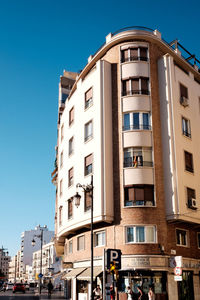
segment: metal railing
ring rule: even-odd
[[[142,56],[129,56],[131,57],[123,58],[121,60],[122,64],[123,62],[138,61],[148,61],[148,57]]]
[[[134,157],[132,157],[124,158],[124,168],[131,167],[136,167],[134,168],[141,167],[151,167],[153,166],[153,162],[151,161],[143,161],[143,160],[142,156],[139,156],[139,159],[138,159]]]
[[[126,207],[135,206],[153,206],[155,205],[153,200],[131,200],[133,201],[129,200],[125,200],[125,205]]]
[[[149,92],[149,90],[145,89],[135,89],[133,90],[126,90],[122,91],[122,96],[126,96],[137,95],[147,95],[151,94]]]
[[[151,130],[151,125],[137,124],[133,125],[131,125],[123,126],[123,131],[136,130]]]

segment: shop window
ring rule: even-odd
[[[86,142],[93,137],[93,123],[94,122],[90,121],[89,122],[85,124],[85,142]]]
[[[152,185],[131,185],[133,186],[124,187],[124,205],[127,206],[153,206],[154,204],[154,186]]]
[[[85,94],[85,109],[91,106],[93,102],[93,90],[91,87]]]
[[[187,231],[185,230],[180,229],[176,229],[176,241],[177,245],[182,246],[188,246],[187,235]]]
[[[68,172],[68,187],[72,186],[73,185],[74,173],[74,168],[72,167]]]
[[[69,199],[68,202],[68,219],[71,219],[73,216],[73,199]]]
[[[72,137],[69,141],[69,145],[68,150],[69,156],[73,153],[74,149],[74,138]]]
[[[132,78],[127,80],[123,80],[122,83],[122,96],[135,95],[149,95],[149,78],[144,77],[141,77],[137,78]]]
[[[191,138],[191,132],[190,121],[187,119],[183,117],[182,118],[182,131],[183,135],[188,137]]]
[[[71,253],[73,253],[73,241],[71,239],[69,242],[69,248],[68,252]]]
[[[74,121],[74,108],[73,106],[69,112],[69,126],[71,126],[71,125]]]
[[[189,271],[183,271],[182,274],[182,281],[178,281],[178,299],[183,300],[190,300],[195,299],[194,296],[194,289],[193,276],[193,272]]]
[[[153,166],[152,157],[152,150],[151,148],[147,148],[131,147],[133,148],[128,148],[124,149],[124,168],[131,167],[137,168],[138,167],[151,167]]]
[[[124,114],[123,119],[123,129],[124,131],[131,130],[149,130],[151,129],[150,122],[150,115],[149,113],[139,112],[135,112],[133,113],[128,113]]]
[[[126,243],[156,243],[156,227],[154,226],[127,226],[126,229]]]
[[[84,202],[85,206],[84,204],[85,210],[86,211],[87,211],[91,209],[91,191],[84,191]]]
[[[192,173],[194,172],[193,167],[193,155],[190,153],[186,151],[184,151],[185,163],[185,170]]]
[[[91,154],[86,157],[85,158],[85,176],[86,176],[92,173],[93,169],[93,154]]]
[[[95,232],[94,237],[95,247],[105,246],[105,231],[98,231],[100,232]]]
[[[85,238],[83,234],[81,237],[80,235],[77,239],[77,249],[78,251],[83,250],[84,250],[85,246]]]

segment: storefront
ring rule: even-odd
[[[193,300],[194,298],[194,293],[193,276],[193,272],[189,271],[183,271],[182,274],[182,281],[179,281],[178,284],[178,300]]]
[[[119,278],[118,291],[122,293],[127,291],[128,286],[131,286],[130,287],[133,292],[133,299],[137,299],[138,297],[138,288],[139,286],[142,290],[143,294],[143,299],[148,299],[148,292],[150,287],[153,287],[154,291],[156,295],[156,299],[164,299],[162,300],[168,299],[167,296],[167,273],[165,272],[160,271],[142,270],[139,269],[135,270],[131,270],[123,271],[119,272]]]

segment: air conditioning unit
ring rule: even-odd
[[[197,209],[197,203],[196,199],[192,198],[190,199],[188,199],[188,207],[193,209]]]
[[[183,96],[181,96],[180,101],[181,105],[185,107],[189,105],[189,102],[187,98]]]

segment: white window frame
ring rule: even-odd
[[[85,124],[84,129],[84,141],[87,142],[93,138],[93,120],[91,120]],[[91,127],[91,133],[92,134],[88,135],[88,129],[90,125]]]
[[[182,135],[186,137],[191,139],[191,127],[190,120],[183,116],[182,115],[182,120],[181,118],[182,124],[181,123],[182,129]],[[188,133],[187,131],[188,135],[184,134],[184,131],[186,134],[186,130],[185,132],[184,129],[183,122],[187,123]]]
[[[101,247],[106,246],[106,230],[100,230],[102,231],[98,231],[94,232],[94,246],[97,247]],[[102,235],[100,234],[104,234],[104,243],[100,244],[97,244],[97,235]],[[102,237],[101,238],[102,240]]]
[[[125,115],[129,115],[130,122],[129,127],[130,125],[130,129],[129,130],[125,130],[123,131],[136,130],[151,130],[151,116],[150,112],[146,111],[140,112],[142,111],[134,111],[132,112],[128,112],[123,114],[123,127],[125,126],[124,123],[124,117]],[[148,123],[149,129],[140,129],[140,126],[144,126],[143,121],[143,114],[148,114],[149,120],[149,125]],[[134,124],[134,120],[133,115],[135,113],[139,113],[139,129],[137,129],[133,128]],[[132,128],[134,129],[131,129]]]
[[[176,238],[176,245],[180,247],[189,247],[189,235],[187,234],[189,234],[188,230],[180,228],[176,228],[175,230]],[[177,237],[177,230],[184,231],[186,234],[186,245],[180,244],[178,244]]]
[[[139,224],[135,225],[126,225],[125,228],[125,243],[128,244],[156,244],[157,242],[157,226],[155,225],[150,225]],[[127,230],[129,228],[134,228],[134,236],[136,236],[136,228],[139,227],[144,227],[144,234],[145,240],[144,242],[132,241],[128,241]],[[149,228],[154,228],[154,241],[146,241],[146,229]]]
[[[74,137],[73,136],[69,139],[68,146],[68,156],[71,156],[73,154],[74,150]]]

